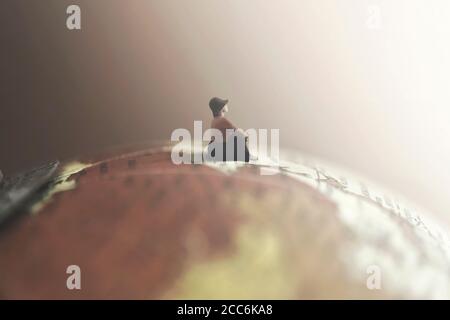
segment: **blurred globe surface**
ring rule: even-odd
[[[244,299],[450,298],[450,265],[449,242],[446,232],[439,229],[429,215],[402,204],[398,198],[352,174],[296,153],[281,153],[280,168],[260,159],[247,164],[230,162],[174,165],[171,160],[171,144],[137,150],[122,150],[95,157],[87,157],[65,163],[46,190],[0,229],[0,297],[11,299],[21,298],[96,299],[120,298],[131,299]],[[69,290],[66,283],[69,276],[66,272],[69,265],[78,265],[81,271],[81,290]]]

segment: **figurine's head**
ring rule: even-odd
[[[210,100],[209,105],[214,117],[222,116],[224,113],[228,111],[228,105],[227,105],[229,100],[225,100],[215,97]]]

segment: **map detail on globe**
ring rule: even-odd
[[[267,159],[253,160],[249,163],[229,162],[175,165],[171,160],[171,144],[148,148],[114,151],[107,154],[63,163],[49,186],[35,197],[28,206],[19,210],[0,230],[0,298],[28,298],[90,299],[99,298],[176,299],[309,299],[450,298],[450,243],[447,230],[434,222],[431,215],[419,210],[364,179],[318,160],[293,152],[281,152],[279,168]],[[80,266],[82,276],[82,290],[68,290],[66,269],[71,265]],[[186,148],[191,155],[202,151]]]

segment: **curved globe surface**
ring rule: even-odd
[[[251,299],[388,298],[450,298],[450,270],[449,239],[428,217],[402,205],[398,200],[352,176],[297,155],[289,154],[283,156],[279,169],[263,162],[237,163],[172,164],[169,144],[138,151],[116,152],[107,156],[66,163],[48,189],[15,219],[0,230],[0,296],[4,298],[43,298],[76,299],[82,298],[195,299],[247,298]],[[67,286],[67,266],[78,265],[81,271],[81,290],[69,290]]]

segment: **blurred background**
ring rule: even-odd
[[[8,175],[51,160],[92,153],[109,146],[169,138],[173,129],[182,127],[193,130],[193,120],[210,121],[208,102],[212,95],[230,99],[229,119],[242,128],[280,128],[280,146],[299,150],[349,168],[393,189],[434,212],[444,221],[450,222],[450,169],[450,127],[450,2],[445,0],[350,0],[344,1],[322,0],[244,0],[71,0],[1,0],[0,7],[0,169]],[[81,30],[70,31],[66,27],[66,7],[75,3],[81,7]]]

